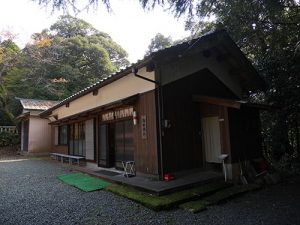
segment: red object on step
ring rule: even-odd
[[[264,161],[265,160],[261,160],[259,164],[259,167],[260,171],[258,172],[264,172],[266,169],[266,165]]]
[[[175,176],[174,175],[170,173],[166,173],[165,175],[164,173],[164,181],[170,181],[175,179]]]

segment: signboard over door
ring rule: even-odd
[[[106,122],[106,121],[110,121],[125,118],[134,116],[133,115],[133,107],[127,107],[129,108],[124,108],[118,109],[104,113],[101,117],[101,121]]]

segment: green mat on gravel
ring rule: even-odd
[[[102,180],[101,179],[92,177],[86,174],[78,173],[73,173],[69,174],[65,174],[57,176],[58,179],[65,183],[75,187],[83,191],[88,192],[99,190],[109,185],[109,183]]]

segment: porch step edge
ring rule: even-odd
[[[206,210],[208,206],[219,204],[221,203],[240,196],[248,192],[258,190],[262,187],[261,186],[256,184],[249,184],[245,185],[235,185],[226,189],[222,190],[220,190],[210,195],[199,200],[187,202],[180,205],[179,204],[179,208],[189,211],[193,213],[197,213]]]
[[[187,189],[162,196],[152,195],[146,192],[142,192],[132,187],[124,185],[112,185],[107,187],[106,190],[114,193],[120,196],[125,197],[155,211],[166,210],[177,207],[180,204],[190,201],[199,199],[209,195],[223,189],[228,188],[232,185],[223,182],[221,183],[213,183],[207,184],[192,188]]]

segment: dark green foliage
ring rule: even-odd
[[[168,47],[172,46],[173,42],[172,38],[170,36],[166,37],[160,33],[157,33],[154,38],[152,38],[147,50],[146,55],[150,55],[151,53]]]
[[[51,26],[50,30],[45,30],[38,34],[33,34],[33,44],[29,44],[22,50],[22,59],[18,65],[7,74],[6,81],[11,91],[20,97],[26,97],[58,100],[62,99],[76,92],[127,65],[128,66],[127,53],[106,34],[102,32],[98,31],[85,21],[69,16],[62,16],[59,21]],[[23,93],[17,93],[21,89]],[[18,84],[13,86],[14,82]]]
[[[15,123],[15,121],[14,116],[12,112],[15,111],[17,112],[18,106],[15,105],[15,100],[14,102],[13,96],[10,95],[6,88],[4,84],[0,84],[0,125],[14,125]]]
[[[20,143],[20,136],[17,134],[6,132],[1,132],[0,135],[0,147],[11,146],[12,146],[16,145]]]
[[[13,123],[13,117],[19,113],[18,106],[14,97],[57,100],[61,100],[88,86],[128,65],[127,54],[121,46],[114,42],[108,34],[98,31],[90,24],[80,19],[69,16],[62,16],[56,23],[51,26],[50,30],[44,30],[40,33],[36,33],[32,35],[32,42],[27,44],[25,48],[21,50],[10,40],[0,42],[0,70],[3,79],[1,84],[0,95],[0,112],[5,116],[1,119],[7,123],[7,118]]]
[[[16,44],[11,40],[8,39],[8,40],[0,41],[0,78],[2,81],[3,76],[6,75],[7,71],[15,64],[18,59],[18,57],[17,57],[20,52],[20,50]],[[0,40],[1,40],[1,36],[0,35]]]
[[[79,13],[83,10],[87,10],[91,7],[97,7],[99,0],[87,0],[83,2],[81,2],[81,3],[85,4],[80,7],[78,5],[79,0],[51,0],[53,1],[45,0],[31,0],[37,2],[41,5],[44,6],[50,6],[54,12],[55,11],[59,10],[58,11],[62,10],[64,13],[68,13],[71,9],[75,14]],[[106,7],[109,11],[110,7],[110,0],[100,0]]]
[[[58,36],[66,38],[74,37],[79,36],[88,36],[98,34],[96,33],[100,33],[88,23],[80,19],[74,17],[68,16],[62,16],[59,21],[58,21],[50,27],[50,30],[53,31],[55,36]]]

